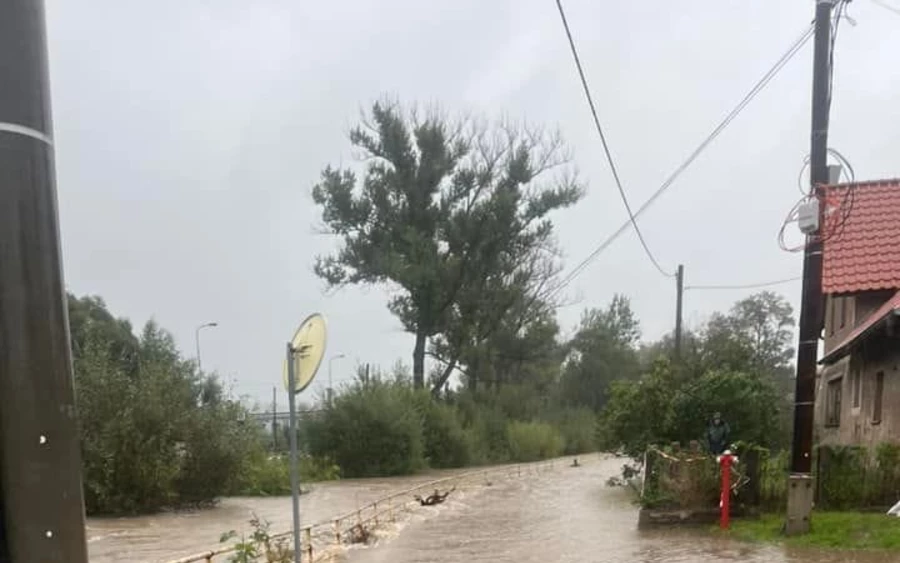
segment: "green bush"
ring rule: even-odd
[[[262,438],[253,426],[241,422],[247,415],[240,405],[226,398],[221,387],[214,379],[197,373],[192,363],[181,358],[170,335],[151,322],[145,327],[134,352],[138,361],[129,356],[126,361],[112,354],[117,347],[104,340],[108,332],[98,330],[94,321],[83,320],[72,339],[79,344],[74,360],[76,393],[82,442],[83,470],[86,509],[90,513],[132,513],[153,511],[172,506],[210,502],[231,490],[245,463],[245,453]],[[84,302],[70,301],[70,306],[85,306]],[[92,315],[82,315],[82,319],[92,319]]]
[[[289,454],[273,454],[260,450],[250,457],[238,484],[233,494],[241,496],[272,496],[287,495],[291,493]],[[301,486],[313,482],[325,481],[338,479],[340,475],[340,468],[329,460],[305,455],[300,457],[299,464],[299,471]]]
[[[568,455],[573,455],[591,452],[597,450],[598,438],[598,419],[594,412],[587,408],[565,409],[559,416],[555,417],[555,421],[564,440],[563,454]]]
[[[332,459],[337,463],[344,477],[365,477],[409,474],[425,467],[425,447],[422,426],[422,416],[417,407],[414,393],[405,385],[393,382],[374,382],[367,384],[355,384],[336,395],[333,402],[320,416],[307,421],[310,453],[315,456]]]
[[[517,462],[527,462],[554,457],[561,455],[565,446],[565,441],[557,429],[550,424],[539,422],[529,422],[513,421],[508,424],[508,436],[511,459]]]
[[[443,468],[462,467],[471,463],[472,459],[471,453],[473,448],[470,437],[463,428],[458,412],[451,406],[433,401],[427,393],[421,393],[419,397],[419,407],[423,415],[423,433],[425,448],[425,456],[428,466],[436,468]]]

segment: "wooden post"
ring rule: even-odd
[[[303,542],[306,547],[307,559],[308,563],[313,563],[313,548],[311,538],[311,527],[307,527],[303,529],[304,534],[304,538]]]

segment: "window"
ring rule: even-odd
[[[825,411],[825,422],[826,426],[840,426],[841,410],[842,390],[843,378],[839,377],[828,381],[827,386]]]
[[[872,422],[877,424],[881,422],[882,417],[883,405],[884,379],[884,372],[881,371],[876,374],[875,390]]]
[[[861,405],[862,377],[862,362],[859,361],[851,365],[851,375],[852,397],[852,404],[853,408],[859,408]]]

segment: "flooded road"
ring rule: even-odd
[[[606,479],[618,473],[622,461],[593,455],[581,458],[582,467],[570,469],[565,462],[541,472],[483,480],[478,486],[461,487],[441,507],[419,508],[398,518],[398,522],[379,531],[374,545],[347,549],[340,558],[345,563],[424,563],[489,562],[706,563],[729,561],[751,563],[883,563],[900,560],[900,555],[786,550],[778,547],[752,545],[712,536],[701,530],[637,531],[637,511],[623,490],[605,487]],[[215,547],[221,533],[231,529],[244,529],[251,510],[272,521],[274,532],[290,528],[290,499],[228,499],[217,509],[189,514],[171,514],[133,519],[90,520],[89,525],[91,563],[162,561]],[[324,521],[388,494],[433,479],[434,475],[411,478],[339,482],[320,485],[302,499],[303,522]]]
[[[349,551],[345,558],[347,563],[458,563],[466,562],[569,563],[708,563],[728,561],[747,563],[881,563],[900,560],[899,554],[796,551],[770,546],[757,546],[713,536],[703,530],[637,531],[637,511],[624,490],[605,487],[606,479],[619,473],[622,461],[593,456],[583,459],[583,467],[571,468],[561,464],[557,469],[531,478],[507,481],[457,500],[435,517],[410,522],[397,537],[384,539],[376,547]]]

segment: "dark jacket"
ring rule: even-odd
[[[706,440],[711,453],[716,454],[720,454],[726,449],[730,433],[730,429],[728,425],[724,420],[720,420],[719,425],[711,421],[706,432]]]

